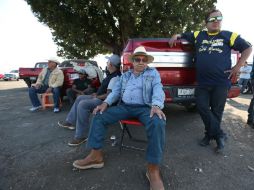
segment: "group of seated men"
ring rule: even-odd
[[[109,73],[103,81],[95,94],[87,79],[86,73],[79,73],[79,79],[75,81],[73,87],[67,91],[67,95],[71,103],[73,103],[71,108],[64,122],[58,122],[59,127],[75,130],[75,135],[72,141],[67,144],[70,146],[77,146],[87,141],[87,146],[91,149],[90,153],[83,159],[74,161],[73,166],[80,169],[101,168],[104,166],[104,162],[102,150],[103,146],[103,142],[106,134],[107,126],[121,120],[125,119],[136,118],[144,124],[148,139],[148,143],[146,155],[147,167],[146,176],[150,183],[150,189],[157,190],[163,190],[164,188],[160,173],[159,166],[162,160],[165,141],[165,135],[166,117],[162,110],[164,106],[165,95],[162,87],[160,75],[155,68],[148,67],[149,63],[153,62],[153,57],[147,53],[144,47],[141,46],[136,48],[133,54],[128,57],[129,61],[133,63],[133,69],[126,72],[121,75],[120,69],[121,61],[119,56],[114,54],[108,58],[107,69]],[[48,62],[48,68],[44,69],[41,73],[36,84],[29,89],[29,94],[33,107],[29,110],[34,111],[40,109],[41,105],[36,93],[52,92],[54,101],[54,113],[59,112],[59,106],[58,99],[60,92],[60,87],[63,83],[63,72],[57,68],[58,61],[51,58]],[[89,124],[89,118],[92,112],[93,118]],[[86,81],[84,85],[80,85],[80,80]],[[78,89],[81,86],[83,87]]]

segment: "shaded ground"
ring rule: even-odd
[[[120,154],[117,146],[112,146],[109,137],[113,135],[120,136],[120,129],[118,125],[109,128],[108,135],[105,145],[105,168],[83,171],[73,170],[72,163],[75,159],[81,158],[88,153],[84,145],[77,148],[68,147],[67,143],[73,136],[73,131],[65,130],[57,127],[57,121],[65,118],[69,109],[68,103],[64,101],[64,107],[62,113],[54,114],[50,109],[33,113],[29,113],[30,103],[27,94],[27,90],[23,81],[10,81],[6,82],[0,81],[0,186],[0,190],[15,189],[33,189],[90,190],[144,190],[149,189],[148,183],[144,175],[145,171],[144,152],[125,150]],[[254,171],[250,168],[254,168],[254,130],[244,124],[247,118],[246,112],[251,96],[243,95],[236,99],[228,100],[223,120],[222,126],[228,134],[229,138],[223,155],[216,155],[213,151],[215,143],[206,148],[198,146],[197,142],[203,135],[203,125],[198,114],[186,112],[182,107],[171,105],[164,110],[167,115],[167,135],[164,162],[162,166],[162,172],[166,189],[181,190],[220,190],[224,189],[239,190],[254,190]],[[141,139],[145,139],[144,129],[140,128],[131,128],[134,135]],[[134,144],[143,147],[145,144]]]

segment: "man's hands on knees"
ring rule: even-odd
[[[157,106],[152,106],[150,114],[150,117],[153,117],[154,114],[157,114],[160,119],[162,119],[166,120],[166,117],[162,110]]]
[[[46,93],[51,93],[52,92],[52,88],[50,86],[46,91]]]
[[[42,86],[39,84],[32,84],[32,87],[36,88],[34,89],[38,89]]]
[[[102,103],[102,104],[98,106],[93,110],[93,114],[97,114],[95,113],[100,112],[101,115],[107,108],[108,106],[109,105],[105,102]]]

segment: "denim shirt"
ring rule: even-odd
[[[154,105],[158,106],[162,109],[164,106],[165,94],[163,90],[163,87],[161,83],[161,79],[159,74],[157,70],[154,68],[147,67],[142,76],[143,84],[143,99],[145,104],[149,106],[153,106]],[[109,105],[111,105],[116,102],[121,98],[122,99],[123,94],[125,90],[127,83],[130,78],[132,73],[133,73],[133,70],[130,70],[126,72],[122,74],[122,75],[115,85],[111,92],[107,97],[104,102],[105,102]]]
[[[125,90],[122,97],[122,101],[126,104],[131,104],[144,105],[143,94],[143,76],[142,78],[143,72],[137,76],[132,73],[125,87]]]

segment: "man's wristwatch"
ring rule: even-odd
[[[161,109],[160,108],[160,107],[156,105],[152,105],[152,107],[157,108]]]

